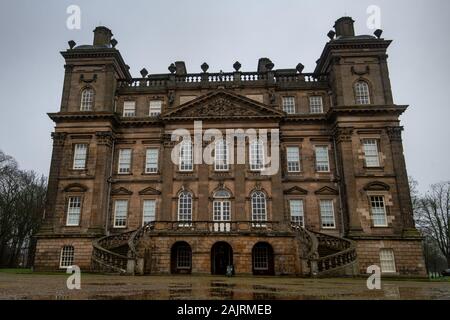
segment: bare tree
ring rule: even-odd
[[[20,256],[29,250],[34,251],[33,246],[33,235],[38,231],[42,218],[44,208],[46,189],[46,178],[39,176],[34,171],[27,171],[19,170],[17,163],[12,157],[6,155],[0,151],[0,265],[9,266],[17,266]]]
[[[450,268],[450,181],[431,185],[430,190],[425,196],[416,199],[416,222],[425,235],[429,237],[437,246],[442,255],[446,258],[448,267]]]

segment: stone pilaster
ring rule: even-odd
[[[96,143],[95,168],[93,190],[94,200],[91,206],[91,216],[89,230],[96,233],[107,231],[105,229],[108,210],[109,196],[108,191],[109,189],[108,182],[111,175],[111,169],[113,156],[114,132],[102,131],[100,132],[96,132]]]
[[[60,171],[62,163],[63,155],[63,151],[67,133],[63,132],[53,132],[51,136],[53,140],[53,147],[48,183],[47,194],[45,210],[45,217],[41,228],[39,233],[48,233],[53,231],[54,225],[54,220],[56,203],[58,195],[58,188]]]
[[[416,233],[413,215],[411,198],[405,161],[404,157],[401,133],[403,131],[403,127],[397,126],[399,127],[388,127],[386,130],[389,138],[392,155],[394,171],[396,176],[396,181],[397,193],[403,225],[403,233]]]
[[[356,235],[363,232],[361,225],[359,215],[357,211],[357,204],[355,199],[356,195],[356,184],[355,173],[354,152],[352,145],[352,140],[353,128],[340,128],[338,127],[334,129],[334,138],[336,145],[337,162],[336,164],[339,177],[339,182],[341,186],[341,200],[343,211],[342,213],[346,222],[346,226],[344,226],[344,233],[348,233],[348,235]]]
[[[174,195],[173,192],[173,184],[174,170],[176,170],[171,159],[171,155],[175,142],[171,141],[171,135],[166,133],[163,137],[163,159],[161,167],[161,173],[163,184],[162,183],[161,202],[161,209],[160,216],[155,218],[158,220],[167,221],[172,220],[172,199]]]

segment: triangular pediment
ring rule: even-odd
[[[297,186],[295,186],[286,190],[284,190],[284,194],[293,195],[305,195],[309,192],[308,191],[304,189]]]
[[[161,193],[160,191],[149,186],[149,187],[146,188],[140,191],[139,190],[139,195],[160,195]]]
[[[279,118],[283,117],[284,113],[267,105],[229,91],[220,89],[199,97],[193,100],[181,105],[177,109],[167,111],[160,116],[165,120],[210,119],[220,119],[261,118]]]
[[[327,186],[325,186],[315,191],[315,194],[320,195],[337,195],[340,193],[337,190]]]
[[[111,193],[113,195],[131,195],[133,192],[123,187],[119,187],[119,188],[112,190]]]

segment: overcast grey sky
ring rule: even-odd
[[[397,104],[409,104],[410,108],[401,118],[404,127],[404,143],[408,172],[419,181],[422,192],[431,183],[450,179],[450,149],[449,100],[450,88],[449,29],[450,0],[387,1],[375,0],[332,1],[280,0],[239,0],[215,1],[211,0],[83,1],[44,0],[46,1],[0,0],[0,59],[1,63],[0,82],[0,149],[16,158],[23,169],[31,169],[48,176],[52,143],[50,135],[54,125],[45,113],[59,111],[65,62],[58,52],[67,48],[67,41],[73,39],[79,44],[92,42],[94,27],[100,24],[110,27],[119,43],[117,47],[129,65],[133,76],[138,76],[140,68],[145,67],[152,73],[165,73],[169,64],[177,59],[186,61],[188,72],[200,72],[200,65],[205,61],[209,64],[211,72],[222,70],[231,72],[234,61],[240,60],[243,72],[256,70],[257,58],[270,57],[277,68],[293,68],[299,61],[305,65],[305,73],[312,71],[336,19],[344,15],[351,15],[356,21],[355,27],[358,34],[372,34],[366,25],[368,5],[378,5],[381,9],[381,26],[384,31],[383,37],[394,40],[389,50],[389,63],[394,99]],[[70,30],[66,27],[67,7],[74,4],[81,8],[81,30]]]

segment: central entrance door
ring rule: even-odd
[[[211,249],[211,273],[215,275],[225,275],[226,273],[227,266],[233,264],[233,252],[231,247],[228,243],[224,242],[216,242]]]

